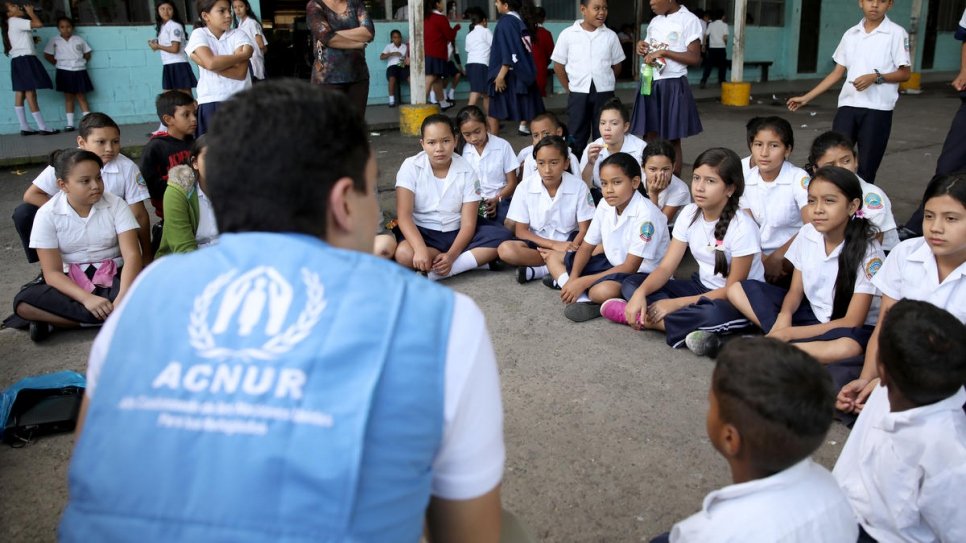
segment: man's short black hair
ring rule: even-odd
[[[336,180],[345,177],[352,178],[355,190],[366,193],[365,167],[370,156],[367,127],[363,115],[340,93],[325,90],[297,80],[276,80],[260,84],[221,104],[207,133],[209,146],[206,158],[206,179],[220,232],[297,232],[325,239],[329,196]]]
[[[966,381],[966,326],[950,313],[927,302],[904,299],[892,306],[882,322],[879,337],[879,360],[888,376],[889,387],[895,386],[904,399],[921,406],[938,402],[954,394]]]
[[[718,403],[720,420],[736,427],[740,435],[742,447],[754,468],[765,474],[777,473],[806,458],[820,446],[832,422],[834,410],[834,392],[830,375],[814,358],[796,347],[774,339],[760,338],[741,338],[730,341],[719,354],[712,379],[712,389]]]
[[[195,99],[189,94],[175,90],[169,90],[159,94],[156,99],[156,112],[159,119],[164,124],[163,116],[167,115],[174,117],[177,107],[187,106],[195,103]]]

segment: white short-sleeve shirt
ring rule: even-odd
[[[404,161],[397,175],[396,188],[403,188],[412,191],[415,197],[413,213],[413,220],[418,226],[443,233],[460,229],[462,205],[466,203],[477,202],[481,199],[479,184],[475,171],[463,158],[454,153],[446,179],[439,179],[435,177],[427,155],[424,151]]]
[[[691,202],[691,198],[690,189],[686,183],[676,176],[672,175],[671,181],[665,189],[658,194],[658,200],[657,205],[661,210],[666,206],[679,207],[687,205]]]
[[[961,321],[966,323],[966,262],[953,270],[940,284],[936,259],[924,238],[914,238],[899,243],[890,253],[873,279],[873,284],[886,296],[898,301],[905,298],[928,302],[953,314]]]
[[[386,62],[387,68],[404,64],[404,59],[408,51],[408,47],[406,43],[402,43],[398,46],[390,42],[383,49],[382,54],[399,53],[399,56],[388,57],[385,62]]]
[[[14,58],[22,56],[35,54],[34,48],[33,35],[30,19],[26,19],[21,17],[11,17],[7,20],[8,28],[8,35],[11,47],[9,53],[9,58]]]
[[[553,197],[551,197],[540,176],[531,176],[519,184],[514,194],[507,216],[510,220],[528,225],[531,232],[545,239],[556,241],[566,241],[571,233],[578,230],[578,223],[593,220],[595,209],[589,190],[584,182],[573,174],[563,172],[561,183]]]
[[[720,249],[716,249],[714,231],[718,221],[708,221],[704,219],[703,214],[696,204],[691,203],[684,207],[678,215],[672,234],[673,238],[688,244],[693,257],[699,265],[699,279],[706,288],[713,290],[724,287],[727,283],[727,278],[714,273],[716,250],[723,250],[730,267],[733,258],[753,255],[753,262],[746,279],[764,281],[764,270],[761,260],[761,252],[758,227],[752,218],[739,210],[729,224]]]
[[[720,19],[709,23],[706,33],[708,37],[708,48],[724,48],[727,46],[726,39],[729,33],[728,25]]]
[[[620,151],[629,154],[640,164],[642,160],[644,150],[647,145],[645,141],[632,134],[628,133],[624,135],[624,140]],[[599,173],[601,162],[612,154],[608,149],[602,137],[590,143],[603,146],[593,167],[593,175],[592,179],[595,187],[601,188],[600,171]],[[578,172],[582,172],[589,162],[589,145],[584,150],[579,164],[579,168]]]
[[[595,214],[584,240],[591,245],[603,244],[605,254],[612,265],[617,266],[625,262],[629,253],[644,259],[637,272],[650,273],[655,269],[666,252],[669,244],[669,237],[666,216],[651,202],[635,190],[631,200],[620,215],[605,200],[601,200],[596,209]]]
[[[522,165],[522,171],[521,180],[525,180],[534,175],[539,176],[537,169],[536,159],[533,156],[533,150],[534,146],[530,145],[522,150],[517,156],[518,163]],[[574,153],[568,150],[569,167],[568,171],[579,176],[578,166],[579,168],[579,161]]]
[[[852,430],[834,467],[833,474],[846,495],[857,520],[869,535],[878,541],[929,542],[966,542],[966,518],[962,506],[963,489],[966,485],[966,415],[963,411],[966,393],[962,387],[954,394],[936,403],[892,413],[887,387],[878,386],[871,394]]]
[[[844,240],[830,254],[826,254],[824,236],[810,224],[805,224],[786,252],[785,257],[801,272],[805,296],[809,302],[817,320],[823,323],[830,322],[833,308],[839,257],[844,246]],[[878,290],[871,281],[881,267],[885,256],[879,243],[873,240],[869,245],[857,271],[853,293],[871,294],[874,298],[865,321],[866,325],[874,326],[878,320],[879,306]]]
[[[198,248],[202,248],[217,243],[219,233],[212,203],[198,185],[199,218],[195,238]]]
[[[713,491],[704,498],[701,511],[674,525],[669,540],[673,543],[738,542],[829,543],[854,543],[858,536],[858,526],[845,496],[833,477],[826,469],[808,458],[770,477],[732,485]]]
[[[251,75],[246,75],[245,79],[240,81],[223,76],[199,66],[199,75],[197,87],[197,100],[199,104],[211,103],[225,101],[235,94],[251,87]],[[214,55],[218,56],[235,54],[236,50],[243,45],[255,46],[246,33],[237,29],[230,29],[224,32],[220,38],[216,38],[206,26],[205,28],[195,28],[192,32],[185,50],[189,56],[200,47],[208,47]]]
[[[807,204],[808,195],[807,188],[810,178],[807,172],[785,160],[775,181],[767,182],[762,179],[757,167],[753,167],[745,178],[745,188],[739,204],[741,209],[750,211],[760,229],[762,253],[769,254],[786,243],[802,226],[801,211]]]
[[[58,34],[50,39],[44,50],[45,54],[54,56],[56,68],[60,70],[73,71],[80,71],[85,69],[87,62],[84,55],[92,51],[88,43],[81,37],[75,34],[71,35],[70,39],[66,40]]]
[[[651,44],[662,44],[667,45],[668,50],[675,52],[686,52],[690,43],[702,40],[703,32],[699,19],[684,6],[680,5],[679,11],[668,15],[660,15],[653,17],[647,27],[646,40]],[[654,70],[654,80],[678,78],[687,75],[688,71],[687,66],[666,57],[662,59],[666,62],[665,68],[660,72]]]
[[[863,192],[863,201],[862,208],[864,215],[878,230],[883,235],[882,246],[884,251],[891,251],[899,242],[897,227],[892,210],[891,201],[882,188],[867,182],[859,178]]]
[[[183,25],[173,20],[168,20],[161,28],[158,35],[158,44],[164,46],[170,46],[175,43],[179,43],[181,46],[178,53],[170,53],[166,51],[159,51],[161,59],[163,65],[188,62],[188,57],[185,51],[185,42],[187,41],[185,37],[185,30]]]
[[[833,55],[833,59],[837,64],[847,68],[846,81],[840,92],[838,102],[839,107],[847,106],[888,111],[893,110],[897,101],[899,84],[886,82],[877,85],[873,84],[863,91],[858,91],[852,83],[857,78],[864,75],[873,74],[876,69],[882,74],[891,73],[903,66],[911,66],[909,51],[909,38],[905,29],[894,23],[886,16],[876,29],[869,33],[864,30],[864,19],[845,32]]]
[[[259,79],[265,79],[265,66],[264,55],[258,46],[256,36],[260,36],[267,47],[268,43],[260,23],[251,17],[247,17],[239,23],[238,29],[245,32],[253,45],[254,50],[251,59],[252,73]]]
[[[625,55],[615,32],[603,25],[590,33],[581,27],[582,19],[561,31],[551,55],[551,60],[564,66],[568,77],[570,92],[589,93],[592,83],[597,92],[609,92],[615,89],[616,79],[612,67],[624,61]]]
[[[122,232],[139,229],[139,225],[125,202],[112,194],[105,192],[100,200],[93,205],[87,218],[80,217],[69,204],[65,193],[59,192],[37,211],[30,237],[30,247],[36,249],[57,249],[61,254],[65,273],[71,264],[88,264],[99,263],[109,259],[116,259],[119,265],[121,254],[117,236]]]
[[[517,170],[519,164],[516,159],[516,155],[508,142],[504,139],[492,134],[488,134],[488,140],[482,153],[478,152],[474,145],[466,144],[463,150],[462,156],[475,171],[479,180],[483,198],[495,198],[506,185],[506,174]]]
[[[744,177],[747,179],[750,172],[753,167],[751,164],[752,157],[750,155],[741,159],[742,168]]]
[[[488,65],[493,36],[489,29],[480,25],[475,25],[473,29],[467,35],[465,39],[465,46],[467,54],[466,64],[479,64]]]
[[[110,193],[122,199],[130,205],[149,199],[150,196],[144,180],[136,163],[120,153],[116,158],[103,166],[101,172],[105,193]],[[57,182],[56,174],[52,166],[48,166],[33,180],[33,184],[51,197],[60,192]]]

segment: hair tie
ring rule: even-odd
[[[724,241],[716,239],[714,242],[713,246],[709,246],[709,250],[714,251],[718,251],[725,252],[726,250],[724,245]]]
[[[860,207],[855,213],[855,217],[861,218],[865,218],[865,216],[864,212]]]

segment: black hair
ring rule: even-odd
[[[966,208],[966,171],[961,171],[956,173],[937,176],[930,181],[923,198],[924,203],[933,198],[947,195],[958,201],[962,205]]]
[[[644,149],[641,162],[642,167],[646,165],[648,158],[656,156],[663,156],[669,158],[673,165],[676,158],[675,150],[673,145],[670,141],[663,139],[658,139],[649,143]]]
[[[164,23],[158,13],[158,8],[162,5],[167,4],[172,7],[172,15],[171,20],[176,22],[182,27],[182,31],[184,34],[184,22],[180,14],[176,5],[173,0],[158,0],[155,5],[155,13],[154,13],[156,25],[156,33],[160,33],[161,28]],[[186,35],[184,39],[188,39]]]
[[[537,6],[534,10],[533,15],[533,19],[535,23],[541,23],[545,22],[546,16],[546,10],[541,6]]]
[[[67,21],[71,26],[75,26],[75,24],[72,18],[62,15],[58,17],[57,18],[55,24],[57,27],[61,21]]]
[[[187,164],[195,172],[196,179],[200,179],[200,173],[193,165],[195,161],[208,146],[207,134],[203,134],[195,139],[192,144],[190,151],[189,159]]]
[[[55,175],[57,179],[61,179],[66,181],[71,171],[78,163],[86,161],[92,161],[98,164],[98,168],[103,168],[103,162],[99,156],[92,152],[77,148],[70,148],[72,149],[56,150],[49,154],[49,163],[54,169]]]
[[[241,0],[245,3],[247,17],[252,19],[261,24],[259,17],[254,13],[250,4],[249,0]],[[234,26],[238,28],[239,22],[234,12],[234,9],[232,5],[234,0],[230,0],[229,2],[232,13],[232,17]]]
[[[463,11],[463,18],[470,21],[469,31],[473,30],[475,26],[488,19],[487,16],[481,8],[476,6],[472,6]]]
[[[714,229],[714,237],[716,241],[722,242],[728,230],[731,221],[739,211],[739,201],[744,189],[744,177],[740,159],[736,153],[728,148],[709,148],[698,156],[693,165],[693,170],[697,170],[701,166],[706,165],[714,169],[726,185],[735,187],[734,191],[724,206]],[[730,273],[730,267],[724,252],[715,250],[715,273],[727,278]],[[692,225],[702,213],[701,209],[697,208],[691,221]]]
[[[105,128],[115,128],[120,134],[120,127],[111,117],[104,113],[100,112],[92,112],[83,117],[79,124],[78,133],[81,138],[86,140],[87,138],[94,129]]]
[[[425,0],[424,5],[424,17],[428,18],[436,9],[437,5],[443,0]]]
[[[196,0],[196,7],[197,19],[193,26],[196,28],[205,28],[207,25],[203,18],[202,14],[210,12],[217,3],[222,0]],[[229,10],[231,10],[231,0],[225,0],[229,5]]]
[[[400,30],[396,29],[392,29],[390,32],[390,38],[392,38],[392,36],[398,34],[400,37],[401,39],[402,35],[402,34]]]
[[[535,8],[533,0],[499,0],[508,5],[509,11],[516,12],[519,14],[526,28],[529,32],[532,38],[535,34],[536,28],[534,18]]]
[[[918,406],[928,405],[942,400],[954,394],[966,381],[966,326],[950,313],[927,302],[903,299],[893,305],[883,319],[880,330],[878,356],[887,376],[887,383],[890,389],[895,386],[902,397]]]
[[[618,97],[612,97],[603,104],[597,114],[598,123],[603,112],[609,110],[616,110],[619,114],[625,123],[630,122],[630,117],[627,108]]]
[[[720,421],[735,427],[739,433],[742,450],[753,468],[765,476],[777,473],[805,459],[820,446],[832,423],[834,411],[834,391],[831,376],[815,359],[797,347],[772,338],[751,337],[734,339],[724,346],[717,359],[711,386],[717,404]]]
[[[8,16],[5,9],[0,10],[2,17],[0,17],[0,29],[2,36],[4,54],[8,56],[12,46],[9,40],[9,31]],[[23,11],[22,5],[17,2],[2,2],[0,4],[5,8],[7,3],[11,3],[17,5]],[[19,18],[25,18],[27,17],[21,16]]]
[[[473,105],[469,105],[462,108],[458,113],[455,120],[456,133],[458,138],[456,152],[462,154],[466,144],[461,132],[461,127],[465,122],[476,121],[482,123],[485,131],[487,128],[487,121],[486,116],[478,106]]]
[[[449,128],[453,136],[457,136],[457,131],[454,127],[453,122],[446,114],[438,113],[426,117],[421,124],[420,133],[421,138],[424,137],[426,128],[431,125],[436,124],[444,124]]]
[[[292,79],[280,79],[260,84],[222,103],[207,134],[209,144],[206,163],[206,181],[220,232],[243,232],[250,231],[303,233],[324,239],[327,232],[328,201],[335,181],[346,177],[352,180],[353,189],[358,193],[367,193],[365,171],[371,152],[365,119],[343,94],[318,88],[306,82]],[[279,131],[278,126],[300,126],[298,131]]]
[[[745,126],[746,130],[746,143],[750,151],[754,138],[758,131],[758,126],[761,121],[764,117],[753,117],[747,121]]]
[[[640,165],[634,157],[627,153],[619,152],[606,157],[600,164],[601,172],[605,166],[612,165],[617,166],[627,176],[631,179],[636,177],[641,179],[637,189],[645,198],[649,198],[646,189],[646,184],[643,179],[643,174]]]
[[[834,295],[831,319],[841,318],[845,316],[852,298],[859,268],[863,262],[868,248],[877,233],[877,229],[869,220],[859,216],[863,200],[863,191],[857,176],[849,170],[839,167],[827,166],[816,170],[811,183],[820,179],[835,185],[848,201],[858,200],[860,206],[845,226],[844,243],[838,259],[838,269],[834,287]]]
[[[547,110],[531,119],[530,123],[537,122],[545,120],[549,120],[555,127],[560,128],[564,126],[559,119],[556,114],[551,111]]]
[[[565,160],[569,159],[569,154],[570,150],[566,141],[563,137],[554,135],[543,137],[535,146],[534,144],[532,154],[534,159],[536,159],[538,151],[546,147],[552,147],[558,150]]]
[[[749,146],[752,144],[757,133],[763,130],[771,130],[776,134],[784,145],[790,149],[794,148],[794,136],[791,124],[784,118],[778,116],[758,117],[755,126],[754,134],[749,134]],[[748,126],[750,132],[750,121]]]
[[[828,131],[821,134],[814,139],[811,145],[804,169],[811,175],[814,176],[815,172],[819,167],[817,162],[831,149],[838,148],[842,148],[850,150],[854,156],[857,156],[854,143],[850,138],[836,131]]]
[[[170,90],[161,93],[157,96],[155,104],[158,117],[163,124],[163,115],[174,116],[177,108],[190,105],[196,103],[192,95],[176,90]]]

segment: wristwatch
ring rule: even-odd
[[[876,75],[875,84],[879,85],[885,82],[885,80],[881,73],[876,69],[874,69],[875,75]]]

